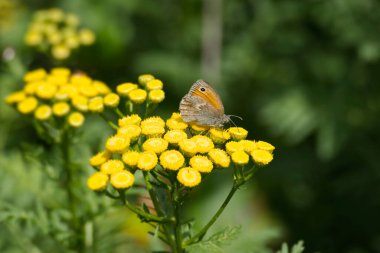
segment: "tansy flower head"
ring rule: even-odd
[[[34,97],[27,97],[27,98],[23,100],[17,104],[17,109],[20,113],[24,114],[28,114],[33,112],[36,108],[38,105],[38,100]]]
[[[194,124],[191,124],[190,127],[191,132],[195,134],[200,134],[205,132],[211,127],[206,126],[202,126]]]
[[[246,152],[242,151],[237,151],[233,153],[232,153],[231,157],[233,162],[236,164],[240,165],[244,165],[248,163],[249,161],[249,156]]]
[[[119,128],[117,132],[119,134],[127,137],[133,142],[137,140],[141,133],[141,128],[137,125],[126,125],[124,126]]]
[[[155,79],[148,81],[146,84],[146,89],[149,90],[162,90],[163,88],[163,84],[161,80],[157,79]]]
[[[137,84],[131,83],[121,83],[123,84],[119,84],[116,88],[117,93],[122,96],[126,97],[131,91],[136,89],[138,88]]]
[[[177,112],[173,112],[171,116],[172,119],[178,120],[182,120],[181,114]]]
[[[131,172],[124,170],[112,174],[110,182],[112,186],[116,189],[126,189],[132,186],[134,182],[134,176]]]
[[[59,103],[55,103],[52,108],[53,110],[53,114],[59,117],[62,117],[68,114],[70,110],[70,107],[68,103],[64,102],[57,102]]]
[[[38,87],[37,86],[35,92],[38,97],[42,99],[52,99],[57,91],[57,86],[54,85],[50,83],[46,82],[42,82]]]
[[[101,97],[95,97],[89,100],[89,102],[88,107],[89,111],[97,113],[103,112],[104,108],[103,98]]]
[[[98,91],[97,90],[93,85],[89,84],[83,84],[79,86],[79,90],[80,94],[81,94],[89,98],[91,98],[99,95]]]
[[[61,67],[57,67],[59,68],[54,68],[50,70],[51,75],[58,76],[69,77],[71,73],[70,69]]]
[[[231,154],[237,151],[244,151],[244,147],[242,143],[234,141],[229,141],[231,142],[226,143],[226,150],[228,154]]]
[[[165,133],[165,129],[159,125],[157,124],[154,124],[150,125],[142,125],[141,130],[142,128],[142,134],[146,135],[149,138],[160,137]]]
[[[103,82],[96,80],[95,79],[92,83],[92,86],[96,89],[97,93],[101,95],[105,95],[111,93],[111,89]]]
[[[155,79],[153,75],[149,74],[143,74],[138,77],[138,82],[143,86],[145,86],[147,82],[148,82]]]
[[[110,107],[117,107],[120,101],[120,99],[119,95],[118,95],[114,93],[111,93],[107,94],[104,98],[104,105]]]
[[[192,139],[196,142],[197,146],[197,148],[198,152],[202,153],[206,153],[210,151],[210,150],[214,148],[214,145],[211,139],[205,136],[200,135],[196,135],[191,138]]]
[[[96,167],[101,165],[110,159],[112,155],[113,154],[108,151],[109,150],[105,150],[105,151],[100,152],[95,155],[91,157],[89,161],[90,165]]]
[[[177,145],[179,142],[185,139],[187,139],[187,133],[181,130],[169,130],[170,131],[167,131],[163,138],[171,144]]]
[[[68,120],[69,125],[75,128],[82,126],[85,120],[85,118],[83,114],[79,112],[74,112],[69,115]]]
[[[51,53],[54,58],[59,60],[63,60],[69,57],[71,52],[69,47],[64,44],[57,44],[59,45],[54,45],[51,50]]]
[[[171,118],[166,121],[166,123],[167,127],[171,130],[185,130],[188,126],[188,124],[184,122],[181,118]]]
[[[138,168],[145,171],[152,170],[157,165],[158,159],[156,153],[155,153],[152,151],[144,151],[140,156],[137,165]]]
[[[106,142],[106,149],[113,153],[122,153],[126,151],[129,147],[130,143],[130,139],[129,138],[122,135],[115,135],[113,136],[108,138]]]
[[[187,187],[193,187],[198,185],[201,181],[201,175],[196,169],[189,167],[184,167],[179,170],[177,174],[177,180],[183,185]]]
[[[239,143],[241,143],[245,152],[247,152],[249,155],[256,147],[256,143],[254,141],[250,140],[240,140]]]
[[[147,97],[147,92],[145,90],[141,89],[137,89],[130,91],[128,94],[129,99],[133,102],[137,104],[139,104],[144,103]]]
[[[275,148],[274,146],[267,142],[261,141],[259,141],[255,143],[256,145],[256,149],[265,150],[271,153],[272,153]]]
[[[248,131],[241,127],[230,127],[228,130],[229,134],[230,133],[233,140],[242,140],[246,138],[248,134]]]
[[[257,149],[257,150],[252,151],[251,155],[254,162],[258,165],[263,166],[269,164],[273,159],[273,154],[268,151],[264,150],[261,150]]]
[[[37,70],[30,71],[25,74],[23,78],[25,82],[30,82],[43,80],[46,76],[47,74],[45,70],[43,69],[35,69]]]
[[[66,76],[52,75],[48,75],[46,79],[46,83],[47,82],[54,85],[60,86],[66,84],[68,81],[68,77]]]
[[[123,170],[124,169],[124,165],[122,161],[118,160],[109,160],[102,164],[101,163],[100,170],[105,174],[112,175],[112,174]]]
[[[181,151],[185,156],[190,157],[195,155],[198,151],[198,147],[196,141],[191,138],[192,139],[185,139],[181,140],[178,144]]]
[[[158,103],[162,102],[165,98],[165,92],[162,90],[152,90],[150,91],[149,92],[148,99],[153,103]]]
[[[230,134],[226,131],[222,129],[215,128],[211,128],[209,132],[210,133],[210,137],[214,143],[219,144],[223,144],[228,140],[230,139]]]
[[[170,150],[163,152],[160,156],[160,164],[161,164],[163,168],[171,170],[177,170],[182,167],[185,161],[185,160],[182,154],[176,150]]]
[[[22,101],[26,98],[26,94],[22,91],[20,91],[12,93],[5,98],[5,101],[6,103],[11,105]]]
[[[150,117],[142,121],[141,124],[142,127],[149,125],[158,125],[162,127],[165,127],[165,122],[162,118],[155,116],[154,117]]]
[[[75,108],[80,111],[84,112],[88,111],[88,98],[82,95],[76,95],[72,97],[72,103]]]
[[[130,151],[123,153],[122,158],[123,162],[130,167],[134,167],[136,166],[138,162],[140,157],[140,153],[139,152],[130,150]]]
[[[80,42],[84,45],[90,45],[94,43],[95,41],[95,35],[91,30],[83,28],[79,32],[79,36]]]
[[[213,165],[211,161],[205,156],[201,156],[198,155],[194,156],[190,159],[189,163],[191,167],[203,173],[209,173],[213,169]]]
[[[109,179],[107,175],[101,172],[96,172],[88,178],[87,183],[88,188],[94,191],[100,191],[105,189],[107,185]]]
[[[34,117],[38,120],[44,121],[50,118],[52,114],[52,110],[50,106],[46,105],[41,105],[35,110],[34,115]]]
[[[85,74],[83,73],[76,73],[71,76],[70,82],[75,85],[81,87],[87,87],[91,86],[92,80],[92,79]]]
[[[168,147],[168,142],[165,140],[161,138],[149,138],[144,142],[143,146],[142,146],[145,151],[152,151],[156,153],[157,154],[159,154],[166,150]]]
[[[125,117],[122,118],[118,120],[118,124],[120,128],[121,127],[128,125],[139,125],[141,121],[141,118],[136,114],[132,114],[132,115]]]
[[[228,168],[230,164],[230,158],[226,152],[224,150],[220,149],[211,149],[208,154],[211,160],[216,166],[224,168]]]

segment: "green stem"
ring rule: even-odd
[[[121,118],[125,117],[124,116],[123,114],[117,106],[115,109],[116,114]]]
[[[113,129],[118,130],[118,126],[110,120],[103,114],[105,113],[99,113],[99,114],[103,120],[107,122],[107,124],[109,124]]]
[[[183,251],[182,240],[181,220],[180,219],[180,202],[178,194],[179,194],[178,189],[178,184],[175,180],[174,183],[174,188],[173,195],[172,199],[174,203],[174,213],[175,221],[174,226],[175,234],[176,248],[176,252],[178,253],[182,253]]]

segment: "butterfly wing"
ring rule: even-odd
[[[192,96],[199,97],[203,99],[208,103],[221,114],[223,115],[224,113],[224,109],[223,104],[217,92],[213,89],[211,85],[202,80],[197,80],[192,86],[188,94]]]

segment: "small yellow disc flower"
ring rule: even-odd
[[[104,173],[105,174],[112,175],[112,174],[123,170],[124,169],[124,165],[122,161],[118,160],[109,160],[100,165],[100,171]]]
[[[92,45],[95,41],[95,35],[91,30],[87,29],[81,29],[79,32],[79,37],[81,44],[86,45]]]
[[[187,139],[181,140],[178,144],[181,151],[185,156],[190,157],[194,156],[198,151],[198,147],[196,141],[191,138],[192,139]]]
[[[50,106],[46,105],[41,105],[35,110],[34,115],[34,117],[38,120],[44,121],[50,118],[52,114],[52,110]]]
[[[226,149],[227,153],[231,155],[233,153],[237,151],[244,151],[244,147],[242,143],[234,141],[229,141],[231,142],[226,143]]]
[[[47,83],[55,85],[60,86],[67,84],[68,80],[68,77],[66,76],[52,75],[48,75],[46,79],[46,81]]]
[[[112,174],[110,182],[112,186],[116,189],[126,189],[132,186],[134,182],[134,176],[131,172],[124,170]]]
[[[126,125],[124,126],[119,128],[117,132],[119,134],[127,137],[130,138],[131,142],[133,142],[137,140],[141,133],[141,128],[137,125]]]
[[[201,174],[196,169],[189,167],[184,167],[179,170],[177,174],[177,180],[183,185],[187,187],[193,187],[198,185],[201,181]]]
[[[5,102],[10,105],[18,103],[22,101],[26,98],[26,95],[24,91],[20,91],[12,93],[5,98]]]
[[[157,165],[158,159],[156,153],[155,153],[152,151],[144,151],[142,154],[141,152],[137,165],[138,168],[145,171],[152,170]]]
[[[178,120],[182,120],[181,114],[177,112],[173,112],[171,116],[172,119]]]
[[[149,74],[143,74],[138,77],[138,82],[143,86],[145,86],[147,82],[148,82],[155,79],[153,75]]]
[[[205,156],[195,155],[197,156],[193,156],[190,160],[189,163],[191,167],[202,173],[208,173],[212,171],[213,167],[213,165],[211,161]]]
[[[118,95],[114,93],[111,93],[107,94],[104,98],[104,105],[108,107],[112,107],[113,108],[118,106],[120,101],[120,99],[119,95]]]
[[[130,167],[134,167],[136,166],[138,162],[140,157],[140,153],[139,152],[130,150],[124,153],[123,152],[122,158],[123,162],[129,166]]]
[[[141,89],[137,89],[130,91],[128,94],[129,99],[133,102],[137,104],[139,104],[144,103],[147,97],[147,92],[145,90]]]
[[[156,153],[157,154],[159,154],[167,150],[168,146],[168,142],[165,140],[161,138],[149,138],[144,142],[142,146],[145,152],[146,151],[152,151]]]
[[[64,100],[65,99],[68,98],[72,98],[77,95],[78,95],[78,91],[79,92],[77,87],[73,85],[66,84],[61,86],[60,87],[55,96],[56,96],[56,98],[60,99],[59,96],[62,96]],[[87,106],[87,103],[86,104]]]
[[[26,83],[24,87],[23,92],[29,95],[35,95],[35,90],[36,92],[37,87],[43,83],[45,82],[43,81],[36,81],[32,82]]]
[[[96,191],[100,191],[105,189],[107,185],[109,179],[108,175],[105,174],[101,172],[95,172],[94,174],[89,177],[87,181],[87,185],[90,190]]]
[[[92,86],[96,89],[97,93],[101,95],[105,95],[111,93],[111,89],[103,82],[96,80],[95,79],[92,83]]]
[[[188,126],[188,124],[184,122],[181,118],[171,118],[166,121],[166,123],[167,127],[171,130],[185,130]]]
[[[106,149],[113,153],[122,153],[126,151],[129,147],[130,143],[130,139],[129,138],[122,135],[115,135],[113,136],[108,138],[106,142]]]
[[[155,124],[151,124],[153,125],[142,125],[142,134],[146,135],[148,138],[161,137],[165,132],[165,128],[160,126],[161,125]]]
[[[52,108],[53,110],[53,114],[59,117],[62,117],[68,114],[70,110],[70,105],[68,103],[64,102],[57,102],[59,103],[55,103]]]
[[[41,33],[37,32],[29,31],[31,32],[27,32],[24,38],[24,41],[26,45],[31,46],[36,46],[40,44],[43,40],[43,35]]]
[[[177,145],[179,142],[185,139],[187,139],[187,133],[181,130],[169,130],[170,131],[167,131],[163,138],[171,144]]]
[[[264,150],[257,150],[259,149],[252,151],[251,155],[254,162],[258,165],[263,166],[269,164],[273,159],[273,155],[271,152]]]
[[[31,113],[37,108],[38,104],[38,100],[34,97],[27,97],[27,98],[17,104],[17,109],[20,113],[25,114],[29,114]]]
[[[249,155],[255,148],[256,150],[256,143],[254,141],[250,140],[240,140],[239,143],[241,143],[243,145],[244,151],[248,153]]]
[[[123,84],[119,84],[116,88],[117,93],[122,96],[126,97],[131,91],[136,89],[138,88],[137,84],[131,83],[121,83]]]
[[[64,44],[59,44],[54,46],[53,46],[51,51],[52,55],[55,59],[62,60],[67,59],[70,55],[71,52],[69,47]]]
[[[79,74],[75,74],[71,76],[71,83],[80,87],[84,86],[86,87],[91,86],[92,80],[92,79],[84,74],[80,73]]]
[[[54,85],[50,83],[46,82],[42,82],[38,87],[37,86],[35,92],[38,97],[42,99],[52,99],[57,91],[57,87]]]
[[[165,98],[165,92],[162,90],[151,90],[149,93],[148,97],[149,101],[151,101],[153,103],[161,103]]]
[[[157,116],[153,116],[143,120],[141,123],[141,125],[142,127],[150,125],[158,125],[162,127],[165,127],[165,121],[161,118]]]
[[[123,127],[127,125],[140,125],[141,119],[138,114],[132,114],[132,115],[125,117],[122,118],[118,120],[118,123],[119,127]]]
[[[146,84],[146,89],[149,90],[162,90],[163,88],[163,84],[161,80],[157,79],[155,79],[148,81]]]
[[[246,138],[248,134],[248,131],[241,127],[230,127],[228,130],[233,140],[242,140]]]
[[[227,153],[224,150],[220,149],[213,149],[209,151],[208,155],[211,160],[216,166],[224,168],[228,168],[230,164],[230,160],[231,160]]]
[[[179,151],[175,150],[170,150],[163,152],[160,156],[160,164],[161,164],[163,168],[171,170],[177,170],[182,167],[185,161],[184,157],[183,156]]]
[[[70,114],[68,118],[68,122],[70,126],[77,128],[82,126],[85,120],[85,118],[83,114],[79,112],[74,112]]]
[[[210,151],[210,150],[214,148],[214,145],[211,139],[205,136],[201,135],[197,135],[190,138],[192,139],[196,142],[197,146],[197,149],[199,153],[206,153]]]
[[[230,134],[226,131],[222,129],[215,128],[211,128],[209,132],[210,133],[210,137],[213,142],[217,144],[223,144],[230,139]]]
[[[72,101],[71,101],[74,107],[78,110],[82,112],[87,112],[88,110],[88,98],[82,95],[76,95],[72,97]]]
[[[255,143],[256,145],[256,149],[263,150],[265,150],[271,153],[272,153],[275,148],[273,145],[267,142],[261,141],[259,141]]]
[[[234,163],[240,165],[244,165],[248,163],[249,161],[249,156],[246,152],[242,151],[237,151],[233,153],[232,152],[231,158]]]
[[[103,98],[101,97],[95,97],[91,99],[90,98],[88,105],[89,112],[90,111],[96,113],[98,113],[103,112],[104,108]]]
[[[206,126],[202,126],[194,124],[191,124],[190,127],[191,132],[194,134],[200,134],[205,132],[211,127]]]
[[[109,150],[105,150],[105,151],[100,152],[95,155],[91,157],[89,161],[90,165],[96,167],[101,165],[110,159],[112,155],[113,154],[108,151]]]
[[[89,84],[84,84],[79,86],[79,90],[80,94],[81,94],[89,98],[91,98],[99,95],[98,92],[98,91],[93,85]]]
[[[27,82],[40,81],[44,79],[47,75],[46,71],[43,69],[35,69],[37,70],[30,71],[25,74],[23,78],[25,82]]]
[[[71,73],[70,69],[61,67],[59,67],[51,69],[50,73],[52,74],[50,75],[58,76],[69,77]]]

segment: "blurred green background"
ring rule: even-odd
[[[260,171],[249,187],[241,191],[216,226],[243,224],[242,233],[226,252],[268,252],[279,247],[282,241],[293,243],[300,239],[305,241],[307,252],[338,252],[359,253],[380,252],[380,167],[377,159],[380,152],[380,31],[380,2],[375,0],[249,0],[231,1],[211,0],[195,1],[81,0],[50,1],[36,0],[0,0],[0,92],[1,100],[12,91],[20,89],[23,84],[22,75],[25,70],[46,66],[46,62],[23,44],[23,37],[34,10],[57,7],[78,15],[83,25],[92,29],[98,38],[94,46],[80,49],[68,66],[76,70],[81,70],[113,87],[122,82],[135,80],[140,73],[151,73],[164,81],[167,98],[156,113],[165,116],[178,109],[179,101],[195,80],[202,78],[213,84],[220,93],[227,113],[242,116],[244,121],[236,120],[236,124],[250,130],[249,138],[268,141],[276,146],[275,158],[271,165]],[[1,102],[0,107],[0,206],[4,211],[9,204],[20,212],[0,216],[0,252],[24,252],[39,244],[40,235],[28,231],[25,224],[17,225],[12,221],[13,216],[27,216],[26,210],[40,210],[38,202],[48,203],[54,209],[51,197],[57,194],[45,180],[39,167],[43,162],[29,160],[37,152],[49,155],[50,147],[38,140],[31,123]],[[230,175],[214,175],[195,195],[188,214],[207,221],[207,211],[217,206],[227,191]],[[104,124],[95,119],[87,123],[88,129],[84,135],[82,157],[88,157],[98,150],[106,135]],[[93,193],[87,192],[92,201],[107,202],[104,196],[94,197]],[[117,220],[128,216],[116,214],[111,215]],[[145,249],[144,243],[139,242],[137,248]],[[128,238],[138,232],[130,230]]]

